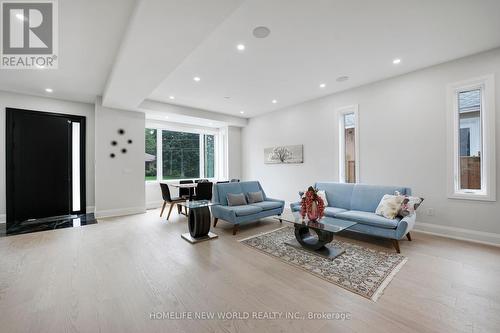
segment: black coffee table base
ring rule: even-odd
[[[326,247],[325,245],[329,243],[333,240],[334,233],[324,230],[314,228],[314,231],[317,235],[317,237],[311,234],[310,228],[306,226],[302,225],[295,224],[295,234],[296,240],[287,241],[285,244],[292,246],[298,249],[305,250],[325,258],[329,259],[333,259],[344,253],[345,249],[334,247]]]
[[[208,207],[204,206],[205,207],[190,208],[188,218],[188,225],[189,233],[185,233],[181,235],[181,237],[192,244],[207,240],[213,239],[218,237],[217,235],[210,232],[211,216],[210,211]]]

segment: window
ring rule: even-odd
[[[204,177],[207,178],[214,178],[215,174],[215,136],[213,135],[204,135]]]
[[[450,175],[449,186],[449,196],[453,198],[484,200],[495,200],[495,155],[494,128],[495,120],[493,76],[486,77],[450,85],[448,89],[449,110],[448,133],[450,150],[449,157],[449,171]]]
[[[169,131],[163,130],[162,134],[163,178],[165,180],[172,179],[195,178],[200,177],[200,135],[193,133]]]
[[[147,181],[156,180],[157,178],[157,130],[155,129],[146,128],[145,131],[145,178]]]
[[[359,182],[359,142],[358,109],[357,105],[354,105],[338,109],[339,129],[339,178],[340,182],[353,183]]]
[[[197,132],[180,131],[161,129],[147,128],[145,132],[146,140],[146,160],[145,173],[146,181],[204,178],[215,178],[217,173],[216,164],[217,140],[218,134],[195,133]]]

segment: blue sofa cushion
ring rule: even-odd
[[[340,208],[349,210],[351,207],[351,196],[355,185],[353,184],[342,183],[324,182],[316,182],[315,187],[319,190],[324,190],[328,201],[328,206]]]
[[[334,207],[325,207],[324,211],[324,215],[330,217],[335,217],[340,213],[348,211],[345,209]],[[299,208],[300,210],[300,207]]]
[[[392,219],[388,219],[382,216],[376,215],[375,213],[363,211],[357,211],[353,210],[339,213],[334,217],[352,221],[381,228],[393,229],[397,228],[400,218]]]
[[[403,195],[411,195],[411,190],[407,188],[403,187],[387,186],[376,186],[370,185],[356,184],[353,189],[351,199],[350,206],[350,210],[369,212],[375,212],[378,205],[380,201],[385,194],[389,194],[393,195],[395,191],[399,191]],[[334,206],[344,208],[344,207],[334,205]]]
[[[255,206],[262,208],[260,209],[264,210],[270,210],[282,207],[283,205],[283,203],[278,201],[261,201],[263,202],[253,203],[250,205]]]
[[[262,208],[255,205],[242,205],[240,206],[233,206],[229,207],[229,209],[235,212],[236,216],[244,216],[249,215],[256,214],[264,210]]]
[[[227,199],[227,195],[228,193],[237,194],[243,193],[240,183],[234,182],[233,183],[217,184],[217,185],[213,191],[217,191],[214,196],[215,196],[215,200],[216,200],[221,204],[225,206],[229,205],[228,204]]]

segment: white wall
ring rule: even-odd
[[[266,191],[270,196],[292,201],[298,200],[297,191],[320,180],[338,181],[338,131],[335,113],[336,108],[359,103],[360,141],[360,177],[361,183],[410,186],[415,194],[426,198],[417,217],[421,228],[430,231],[452,234],[457,237],[471,237],[475,235],[477,239],[500,244],[500,202],[483,202],[447,199],[446,181],[449,176],[446,172],[446,84],[494,73],[496,80],[496,138],[497,156],[500,156],[500,92],[500,49],[440,65],[369,85],[332,95],[251,119],[248,126],[242,129],[243,155],[242,159],[243,175],[244,179],[257,179],[261,181]],[[265,165],[263,161],[263,149],[268,146],[304,144],[304,163],[296,165]],[[434,216],[427,215],[429,207],[435,210]],[[500,162],[497,162],[497,174],[500,169]]]
[[[241,179],[242,177],[241,161],[242,157],[241,152],[242,145],[241,144],[241,127],[229,126],[227,131],[228,139],[228,179]]]
[[[145,114],[140,112],[133,112],[103,107],[99,98],[95,107],[95,121],[96,125],[95,148],[96,163],[95,170],[95,196],[96,216],[116,216],[144,212],[145,206],[144,157],[145,138],[144,134],[145,124]],[[120,149],[110,146],[113,140],[118,141],[118,147],[128,149],[126,154],[121,153]],[[125,135],[118,135],[118,129],[125,129]],[[127,144],[127,139],[132,139],[133,144]],[[117,156],[114,158],[109,157],[112,152]]]
[[[86,117],[86,202],[88,211],[92,210],[95,202],[94,197],[94,105],[82,103],[59,100],[50,98],[38,97],[21,94],[0,91],[0,189],[0,221],[5,220],[6,206],[6,196],[5,169],[6,165],[5,160],[6,156],[5,147],[5,109],[9,107],[32,110],[58,113],[82,116]]]

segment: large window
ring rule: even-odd
[[[338,109],[339,129],[339,181],[347,183],[354,183],[359,182],[359,156],[358,111],[357,105],[354,105]]]
[[[216,174],[216,134],[210,134],[160,129],[146,129],[146,180],[167,180],[182,179],[205,178],[214,178]]]
[[[450,197],[466,199],[495,200],[495,171],[494,112],[494,97],[493,78],[491,76],[450,85],[449,90],[449,120],[450,164],[450,171],[451,177],[449,183]]]

